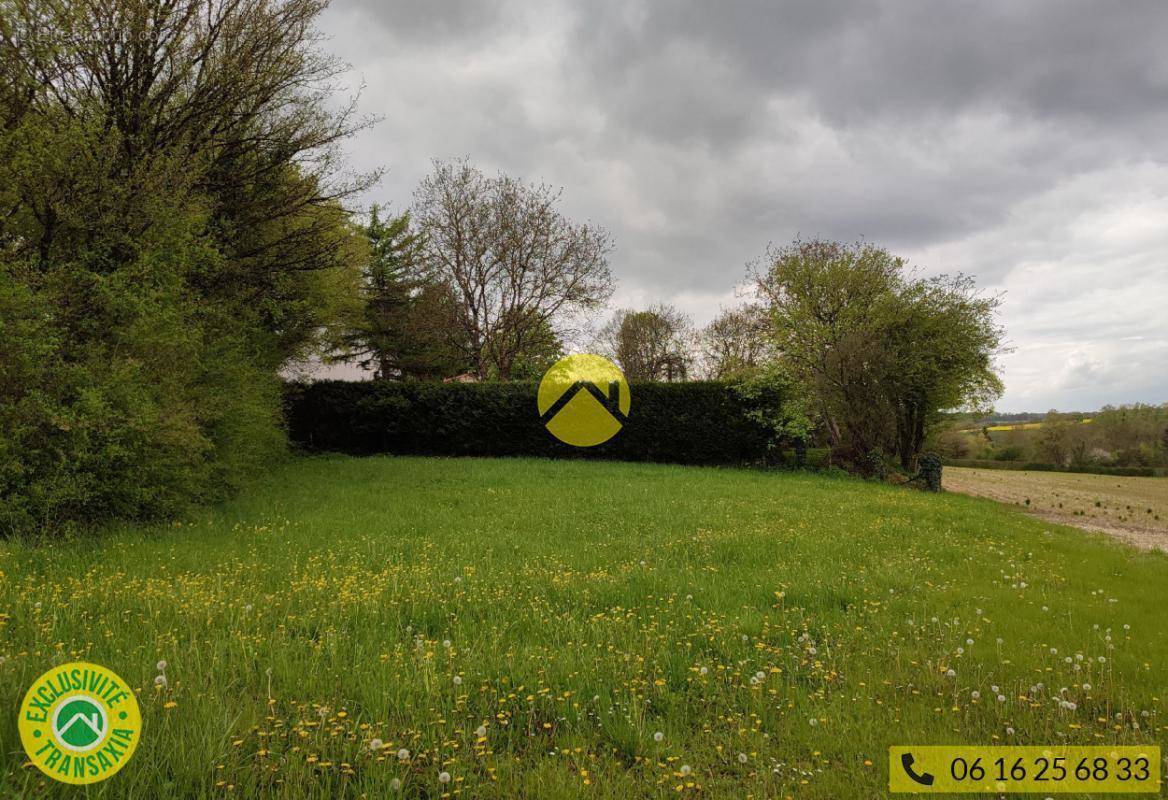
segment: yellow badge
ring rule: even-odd
[[[587,447],[598,445],[612,438],[627,421],[631,405],[629,387],[621,370],[609,360],[597,355],[582,354],[569,356],[557,362],[545,373],[538,387],[537,404],[541,420],[553,436],[569,445]]]
[[[136,749],[141,731],[141,717],[136,697],[125,681],[108,669],[92,663],[75,662],[53,668],[41,675],[26,693],[19,712],[18,727],[23,746],[33,764],[52,779],[71,784],[90,784],[109,778],[124,766]]]

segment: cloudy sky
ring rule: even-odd
[[[616,305],[675,304],[702,324],[733,303],[748,261],[796,236],[872,241],[907,257],[927,272],[971,273],[987,291],[1004,292],[1003,318],[1014,351],[1000,358],[1007,387],[999,410],[1093,409],[1107,403],[1168,400],[1168,2],[997,1],[993,2],[675,2],[603,1],[335,0],[321,21],[327,48],[351,63],[353,87],[363,84],[360,109],[384,119],[348,145],[349,160],[357,168],[385,167],[386,175],[367,199],[404,209],[431,159],[469,156],[478,166],[564,187],[563,210],[607,227],[615,236]]]

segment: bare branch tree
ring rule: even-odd
[[[618,363],[629,380],[662,381],[684,380],[689,377],[692,365],[692,323],[688,316],[674,307],[662,304],[643,311],[619,309],[599,333],[601,347]]]
[[[716,380],[724,379],[761,365],[773,354],[774,349],[770,334],[770,328],[765,308],[757,304],[749,304],[739,308],[724,310],[697,335],[704,376]]]
[[[533,348],[545,348],[549,329],[558,337],[568,337],[575,314],[600,307],[611,295],[614,286],[607,259],[612,247],[610,234],[595,225],[569,221],[557,208],[561,193],[544,184],[533,185],[505,175],[490,178],[464,160],[447,162],[435,161],[433,172],[422,182],[415,195],[414,218],[424,239],[424,259],[435,275],[453,288],[458,304],[460,329],[458,339],[467,343],[469,359],[480,377],[510,378],[517,362]]]

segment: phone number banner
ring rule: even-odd
[[[1161,784],[1161,747],[1152,745],[1124,746],[891,746],[889,753],[889,790],[897,793],[1159,793]]]

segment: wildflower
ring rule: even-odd
[[[481,738],[486,736],[487,730],[486,725],[480,725],[475,731],[476,736]]]
[[[749,761],[748,757],[746,753],[739,753],[737,758],[740,764],[745,764]]]
[[[165,688],[167,687],[168,683],[166,676],[162,674],[155,677],[154,683],[156,687]]]
[[[997,701],[1000,703],[1007,701],[1005,695],[1000,694],[998,695],[997,696]]]
[[[1077,704],[1071,701],[1065,701],[1065,700],[1060,703],[1061,707],[1067,710],[1072,711],[1076,710]]]
[[[703,676],[707,675],[708,673],[708,669],[706,666],[702,666],[699,671],[699,673]]]
[[[653,734],[654,741],[659,742],[663,741],[664,737],[664,732],[658,731]]]
[[[1102,664],[1106,662],[1106,658],[1103,656],[1099,656],[1097,659],[1098,663]]]
[[[1015,731],[1016,730],[1012,727],[1007,727],[1006,730],[1007,735],[1014,735]]]
[[[385,743],[379,738],[375,738],[370,741],[369,746],[371,751],[376,753],[382,749]]]
[[[950,668],[945,673],[947,677],[951,678],[955,678],[956,674],[954,669]]]
[[[410,757],[410,752],[407,748],[402,748],[397,751],[397,758],[402,761],[407,761]]]
[[[445,639],[443,642],[443,647],[449,650],[452,646],[452,641],[449,639]]]
[[[1084,691],[1090,691],[1092,688],[1092,684],[1088,683],[1084,683],[1083,682],[1082,687]]]
[[[691,767],[688,765],[682,765],[679,771],[682,776],[686,776],[690,775],[691,771]]]
[[[971,646],[974,644],[974,640],[971,638],[967,638],[966,643],[967,645]]]
[[[393,778],[390,782],[389,786],[391,790],[395,792],[400,791],[402,784],[401,780],[398,778]]]
[[[755,672],[755,677],[760,681],[764,680],[766,676],[764,671],[759,671]]]
[[[981,695],[979,691],[975,690],[973,690],[970,695],[972,700],[979,700]]]
[[[461,676],[455,675],[453,678],[454,685],[458,686],[462,684],[463,680]]]
[[[818,725],[818,720],[813,717],[809,719],[809,724],[814,727]]]
[[[445,771],[441,771],[438,776],[438,781],[443,784],[449,783],[451,780],[451,776],[449,772]]]
[[[817,648],[813,646],[808,648],[808,653],[813,656],[817,654]]]
[[[160,672],[164,672],[168,665],[166,660],[159,660],[156,665],[157,670]]]
[[[995,694],[999,694],[1000,690],[998,685],[991,685],[991,691]]]

